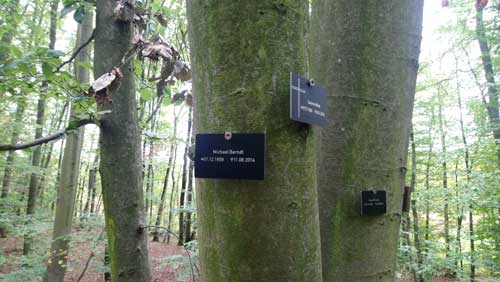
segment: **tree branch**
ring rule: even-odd
[[[82,120],[78,120],[75,124],[71,124],[64,129],[60,130],[55,133],[51,135],[40,138],[29,142],[17,144],[0,144],[0,151],[9,151],[20,150],[36,146],[47,143],[51,141],[59,139],[63,136],[70,131],[85,125],[90,124],[95,124],[95,121],[91,119],[86,119]]]
[[[95,28],[87,41],[82,44],[82,45],[78,47],[68,60],[65,61],[58,66],[54,72],[54,73],[59,72],[61,68],[65,66],[67,64],[73,61],[82,49],[86,47],[94,38],[95,34]]]

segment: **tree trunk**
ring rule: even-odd
[[[469,147],[467,141],[466,135],[463,118],[462,100],[461,99],[460,88],[457,84],[457,100],[459,108],[460,116],[460,120],[459,118],[461,133],[462,141],[464,148],[464,160],[466,171],[466,178],[467,182],[465,187],[468,192],[470,190],[469,185],[471,185],[471,169]],[[474,225],[473,206],[470,202],[468,215],[469,217],[469,225],[470,247],[470,272],[469,277],[471,282],[475,282],[475,254]],[[459,215],[462,217],[462,214]]]
[[[2,199],[6,199],[10,191],[10,186],[13,169],[14,162],[16,154],[16,151],[8,151],[6,161],[2,183],[2,187],[0,197]],[[10,140],[10,144],[16,144],[18,141],[21,129],[21,126],[24,114],[25,108],[26,99],[18,99],[17,104],[16,111],[14,115],[14,124]],[[6,232],[5,227],[0,225],[0,237],[6,237]]]
[[[65,102],[60,114],[56,121],[55,120],[50,132],[52,132],[55,130],[60,130],[63,122],[65,118],[66,113],[69,103]],[[44,174],[40,180],[39,187],[38,185],[37,192],[38,193],[37,197],[39,200],[40,205],[43,205],[44,196],[44,192],[46,187],[46,175]],[[47,170],[48,167],[52,158],[54,143],[50,143],[46,154],[43,160],[42,161],[42,166],[43,170]]]
[[[137,120],[137,108],[135,96],[135,85],[131,62],[126,62],[120,69],[123,76],[120,81],[119,89],[108,89],[108,95],[112,98],[112,103],[99,105],[99,110],[111,110],[111,113],[104,115],[100,121],[100,170],[111,271],[112,281],[151,281],[151,273],[147,242],[147,233],[145,229],[144,204],[142,171],[141,138]],[[116,19],[114,12],[115,7],[118,2],[114,0],[102,0],[96,2],[96,9],[97,17],[96,21],[94,62],[96,78],[110,71],[121,62],[126,53],[130,50],[134,27],[132,22],[126,22]]]
[[[64,277],[67,267],[67,259],[73,218],[73,214],[75,205],[75,195],[78,184],[78,179],[80,171],[80,158],[83,142],[85,128],[81,127],[71,132],[67,137],[61,162],[61,170],[58,185],[54,224],[50,254],[50,257],[44,277],[44,281],[64,281]],[[79,63],[89,61],[90,57],[90,46],[86,46],[75,59],[75,72],[78,83],[88,83],[89,79],[89,71],[85,68],[79,65]],[[92,13],[88,13],[85,17],[82,24],[78,26],[78,37],[76,41],[77,48],[90,37],[92,32],[92,25],[93,17]],[[75,105],[71,105],[70,110],[70,122],[75,119],[76,109]]]
[[[20,126],[22,123],[25,110],[26,103],[25,99],[18,99],[17,104],[16,111],[14,115],[14,124],[10,140],[10,144],[16,144],[18,141],[21,129]],[[4,176],[2,182],[2,189],[0,197],[5,198],[9,195],[12,171],[12,167],[14,162],[16,151],[8,151],[7,156],[6,163],[4,171]]]
[[[165,199],[168,188],[168,182],[170,174],[173,169],[173,166],[174,148],[175,144],[173,142],[170,147],[168,163],[164,180],[163,187],[162,191],[159,205],[155,224],[156,226],[160,226],[165,204]],[[155,230],[153,234],[153,241],[158,242],[159,240],[159,228],[155,228]],[[174,122],[174,136],[176,136],[176,122]]]
[[[235,0],[208,1],[188,0],[187,5],[188,24],[193,68],[193,92],[195,96],[195,131],[199,133],[248,132],[266,133],[265,181],[238,180],[196,179],[201,275],[205,282],[276,281],[321,281],[321,261],[315,168],[316,140],[312,126],[291,121],[289,112],[290,72],[306,74],[306,34],[308,18],[308,0],[275,1]]]
[[[26,213],[26,225],[30,225],[35,212],[37,191],[40,182],[40,171],[31,174],[29,186]],[[37,127],[35,131],[35,139],[41,138],[43,135],[43,130],[45,118],[46,99],[42,93],[38,99],[37,108],[37,116],[36,121]],[[49,34],[49,49],[54,49],[56,40],[57,22],[57,12],[59,0],[52,0],[50,7],[50,12],[51,16]],[[42,153],[42,146],[38,146],[33,149],[32,160],[32,167],[39,170]],[[28,227],[28,231],[24,235],[24,239],[23,254],[26,255],[32,251],[32,234]],[[47,86],[47,82],[45,80],[42,84],[42,91],[44,91]],[[43,18],[43,11],[39,24],[40,25]]]
[[[430,172],[433,150],[434,140],[432,132],[433,132],[433,125],[435,115],[434,112],[434,108],[432,108],[430,123],[428,132],[429,148],[427,154],[427,159],[425,171],[425,189],[426,193],[425,212],[425,234],[424,238],[425,238],[424,250],[427,255],[428,252],[428,245],[430,234],[430,201],[429,197],[430,189]]]
[[[188,118],[188,127],[184,153],[183,159],[182,174],[182,181],[180,194],[179,207],[180,211],[179,216],[179,231],[178,246],[185,244],[185,237],[184,230],[185,232],[184,219],[185,196],[187,186],[188,162],[192,161],[188,158],[189,148],[189,144],[191,144],[192,132],[192,119],[193,111],[192,107],[189,107]]]
[[[174,201],[176,192],[177,182],[175,176],[175,168],[176,166],[178,145],[176,139],[177,141],[177,137],[176,133],[173,137],[175,143],[174,144],[173,160],[172,167],[171,177],[172,183],[172,191],[170,196],[169,207],[169,211],[168,222],[167,227],[168,231],[171,231],[171,225],[173,217]],[[175,113],[175,107],[173,111],[174,113],[174,127],[178,126],[177,125],[178,119],[176,114]],[[167,233],[167,238],[166,236],[167,243],[170,243],[170,233]]]
[[[416,205],[417,202],[416,199],[411,199],[411,206],[413,221],[413,231],[414,243],[416,251],[416,268],[413,273],[414,275],[414,280],[420,282],[424,282],[424,279],[421,273],[417,272],[422,268],[423,260],[422,255],[422,251],[420,239],[420,234],[418,213]],[[416,176],[417,172],[416,151],[416,147],[413,129],[410,135],[411,155],[411,178],[410,185],[412,193],[414,193],[416,188]]]
[[[161,193],[161,197],[156,218],[155,225],[160,227],[161,223],[165,204],[165,199],[168,189],[168,182],[170,174],[174,172],[175,160],[177,148],[176,142],[174,141],[171,144],[169,152],[169,158],[162,191]],[[173,112],[174,112],[173,138],[175,140],[177,135],[177,125],[178,119],[174,108]],[[155,228],[153,235],[153,241],[158,242],[159,240],[159,234],[160,228]],[[170,200],[172,201],[172,197]]]
[[[326,88],[328,93],[328,110],[330,122],[321,132],[318,165],[318,189],[321,231],[324,281],[394,281],[395,277],[403,190],[418,62],[420,47],[423,0],[361,1],[339,0],[318,0],[313,2],[312,17],[312,50],[311,63],[312,75],[318,83]],[[361,191],[372,189],[387,190],[387,213],[380,216],[360,216]]]
[[[188,178],[187,191],[185,208],[186,212],[186,215],[184,223],[184,243],[190,242],[192,240],[191,235],[191,230],[192,210],[193,206],[192,205],[192,201],[193,185],[194,177],[193,179],[194,165],[194,161],[191,161],[189,165],[188,172]],[[191,145],[193,145],[193,142],[191,142]],[[185,145],[188,146],[188,144]]]
[[[93,213],[92,209],[93,210],[95,203],[94,203],[96,191],[96,179],[97,169],[99,158],[99,153],[98,155],[99,150],[96,150],[93,163],[90,169],[89,168],[88,185],[88,190],[87,201],[84,209],[84,213],[89,216]]]
[[[7,21],[1,27],[8,30],[4,30],[0,43],[0,62],[5,63],[9,57],[9,48],[16,34],[18,25],[19,25],[20,19],[15,19],[18,18],[19,0],[9,0],[3,3],[4,8],[8,9],[11,14],[13,18],[3,19]]]
[[[498,92],[495,80],[495,71],[494,73],[490,49],[483,20],[483,6],[476,4],[476,37],[480,47],[482,64],[485,78],[487,85],[488,101],[483,97],[487,110],[493,136],[497,145],[497,159],[498,157],[497,167],[500,168],[500,107],[498,97]]]
[[[449,223],[449,198],[447,170],[447,154],[445,125],[446,121],[444,119],[442,110],[443,104],[442,94],[440,91],[438,94],[439,98],[438,105],[438,117],[440,134],[441,138],[442,156],[442,183],[445,197],[444,202],[444,232],[446,251],[446,258],[448,258],[450,254],[450,246]]]

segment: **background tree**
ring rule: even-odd
[[[403,189],[405,180],[407,152],[420,47],[423,1],[417,0],[379,2],[327,1],[318,0],[313,2],[311,63],[312,75],[319,83],[327,87],[330,119],[328,126],[321,131],[318,166],[318,184],[324,281],[393,281],[395,276]],[[387,213],[381,216],[360,216],[361,190],[387,190]]]
[[[63,281],[67,265],[68,252],[73,219],[73,215],[75,204],[75,196],[78,183],[80,164],[80,157],[83,143],[84,133],[84,128],[77,128],[67,135],[61,166],[61,173],[58,188],[51,248],[50,249],[50,258],[47,264],[47,270],[43,281]],[[90,46],[86,46],[80,52],[75,60],[75,74],[76,78],[79,83],[88,83],[89,79],[89,70],[82,66],[83,63],[90,61],[91,55],[91,50]],[[76,47],[77,48],[87,42],[92,33],[93,19],[93,11],[89,10],[78,27]],[[78,111],[76,105],[72,105],[70,111],[70,123],[75,122]]]

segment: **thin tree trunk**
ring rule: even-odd
[[[188,163],[191,160],[188,158],[189,148],[189,144],[191,144],[192,128],[192,114],[193,110],[192,107],[189,107],[188,118],[188,127],[184,153],[183,159],[182,174],[182,181],[180,194],[179,205],[180,212],[179,215],[179,231],[178,246],[185,244],[184,223],[184,218],[185,198],[185,194],[187,186],[187,175]]]
[[[71,132],[67,137],[61,162],[60,178],[58,185],[56,207],[51,247],[50,252],[50,259],[44,277],[44,281],[63,281],[67,266],[67,262],[71,230],[72,228],[73,214],[75,203],[75,195],[78,184],[78,179],[80,172],[80,158],[84,135],[84,128],[81,127]],[[90,47],[88,46],[81,50],[75,61],[75,71],[76,77],[79,83],[87,83],[89,79],[89,71],[85,68],[79,65],[79,63],[88,61],[90,57]],[[89,12],[85,17],[82,24],[78,26],[78,37],[75,45],[79,46],[91,36],[93,15]],[[70,111],[70,122],[75,118],[76,110],[75,106],[71,104]]]
[[[487,109],[488,115],[490,121],[492,133],[496,143],[497,155],[497,167],[500,168],[500,108],[498,96],[498,91],[495,80],[495,71],[494,73],[490,49],[483,19],[483,12],[484,6],[478,3],[476,6],[476,35],[481,53],[481,57],[484,74],[487,85],[487,90],[488,102],[483,96],[483,100]]]
[[[173,166],[174,162],[174,158],[175,156],[174,152],[176,149],[176,142],[172,142],[170,147],[169,154],[169,158],[166,172],[162,191],[156,219],[156,226],[160,226],[164,209],[166,195],[168,190],[168,183],[169,177],[174,168]],[[173,135],[175,139],[177,135],[177,118],[175,114],[175,108],[174,110],[174,116]],[[159,240],[159,228],[156,228],[153,234],[153,241],[158,242]]]
[[[447,155],[446,138],[446,134],[445,129],[446,123],[444,119],[442,110],[443,104],[442,94],[443,93],[439,92],[438,111],[439,130],[440,130],[442,154],[442,188],[444,191],[445,198],[444,201],[444,233],[446,249],[446,258],[450,257],[450,245],[449,222],[449,198],[447,168]]]
[[[18,12],[19,6],[19,0],[8,0],[3,6],[7,6],[12,18],[7,18],[7,23],[6,21],[2,27],[6,29],[3,34],[0,43],[0,62],[6,62],[9,57],[9,48],[16,34],[17,30],[20,20],[15,18],[19,17],[18,16],[19,10]]]
[[[169,206],[168,221],[167,228],[169,232],[171,229],[171,225],[173,217],[173,211],[174,199],[176,199],[175,195],[176,191],[177,183],[175,176],[175,171],[177,160],[177,153],[178,149],[177,138],[177,132],[173,137],[174,142],[174,146],[173,159],[171,176],[172,184],[172,190],[170,195]],[[174,126],[177,126],[178,119],[176,115],[175,114],[175,107],[173,111],[174,113]],[[166,237],[167,243],[170,243],[170,233],[168,232]]]
[[[25,110],[25,103],[26,103],[25,99],[19,99],[17,103],[16,111],[14,115],[14,125],[10,141],[11,144],[16,144],[18,141],[21,129],[20,126],[22,123]],[[6,165],[4,171],[4,176],[2,181],[2,185],[1,198],[5,198],[9,195],[12,171],[12,167],[14,162],[16,151],[8,151],[7,154]]]
[[[6,161],[2,183],[2,188],[0,198],[3,199],[7,197],[10,191],[11,180],[13,169],[14,162],[16,154],[16,151],[8,151]],[[25,109],[25,99],[18,99],[17,104],[16,111],[14,115],[14,124],[10,140],[10,144],[16,144],[19,138],[23,118]],[[0,237],[6,237],[6,231],[4,227],[0,226]]]
[[[192,202],[193,196],[192,198],[193,190],[193,185],[194,177],[193,179],[194,165],[194,161],[191,161],[188,170],[188,177],[187,192],[185,209],[186,211],[186,217],[184,225],[185,225],[184,238],[184,242],[186,243],[191,241],[192,240],[191,235],[191,229],[192,211],[193,205],[192,207]],[[193,145],[193,142],[191,142],[191,145]],[[185,145],[188,146],[188,144]]]
[[[414,280],[420,282],[424,282],[424,279],[421,273],[417,273],[422,267],[423,263],[421,242],[420,241],[420,233],[418,213],[416,204],[417,204],[416,199],[411,199],[411,206],[413,221],[413,231],[414,243],[416,251],[417,265],[416,269],[414,271]],[[411,155],[411,172],[410,189],[414,194],[416,187],[416,176],[417,172],[416,151],[416,147],[413,129],[410,135]]]
[[[55,130],[59,130],[64,120],[69,103],[65,102],[60,114],[60,115],[54,123],[56,124],[52,126],[51,127],[51,132]],[[39,200],[40,205],[43,205],[44,195],[45,190],[46,186],[46,175],[44,174],[41,179],[37,191],[38,195],[37,197]],[[50,143],[45,157],[42,162],[42,166],[43,170],[47,170],[48,167],[52,158],[54,143]]]
[[[313,2],[311,36],[311,73],[316,82],[327,89],[329,124],[321,130],[318,154],[318,190],[322,248],[323,281],[380,282],[395,281],[401,214],[401,209],[410,131],[421,38],[423,0],[358,1],[344,0],[317,0]],[[387,213],[379,216],[361,216],[360,203],[361,192],[373,189],[385,190],[387,194]]]
[[[289,89],[290,71],[306,74],[306,36],[308,17],[308,0],[270,1],[245,1],[223,0],[210,2],[194,0],[188,0],[187,5],[188,24],[193,72],[194,111],[195,131],[199,133],[248,132],[266,133],[265,179],[261,181],[239,180],[197,179],[196,183],[201,273],[204,282],[233,281],[301,281],[316,282],[321,281],[321,261],[315,166],[316,138],[311,126],[290,121],[289,104]]]
[[[433,133],[434,112],[434,108],[432,108],[432,113],[430,121],[429,129],[428,133],[429,147],[427,154],[427,159],[425,171],[425,190],[427,195],[425,205],[425,239],[424,250],[427,255],[429,250],[428,245],[430,234],[430,201],[429,197],[430,189],[430,172],[433,150],[433,146],[434,142]]]
[[[93,213],[93,209],[95,197],[96,189],[96,179],[97,169],[99,158],[99,150],[97,149],[95,153],[93,164],[89,170],[88,183],[88,190],[87,201],[84,209],[84,213],[89,216]]]
[[[461,133],[462,141],[464,148],[464,162],[466,170],[466,178],[467,182],[465,186],[467,191],[469,191],[469,186],[471,183],[471,169],[469,147],[467,141],[463,117],[462,101],[461,99],[460,88],[457,84],[457,100],[459,108],[460,116],[460,120],[459,118]],[[469,218],[469,227],[470,249],[470,272],[469,277],[471,282],[475,282],[475,251],[474,228],[474,224],[473,207],[472,202],[469,205],[469,210],[468,214]],[[462,216],[462,213],[459,214]]]
[[[147,233],[144,212],[144,203],[142,169],[141,138],[137,120],[137,107],[135,93],[135,87],[132,63],[126,62],[120,68],[122,75],[118,89],[107,89],[107,93],[112,99],[112,104],[104,104],[98,105],[98,110],[111,110],[111,113],[104,115],[100,121],[100,170],[103,198],[112,280],[122,282],[151,281],[151,271],[147,243]],[[96,22],[94,62],[96,78],[110,71],[121,62],[124,56],[131,49],[131,41],[134,34],[134,27],[131,21],[127,22],[116,19],[114,12],[117,2],[113,0],[102,0],[96,2],[96,9],[97,17]]]
[[[40,177],[40,171],[39,171],[31,173],[28,191],[28,195],[26,213],[26,224],[28,227],[31,223],[35,212],[36,204],[37,189],[39,185]],[[37,127],[35,131],[35,139],[41,138],[43,135],[43,131],[45,119],[46,98],[42,95],[40,95],[37,105],[37,116],[36,121]],[[49,34],[49,49],[54,49],[56,40],[57,20],[57,12],[59,0],[52,0],[50,7],[50,12],[51,16]],[[32,160],[32,167],[38,170],[40,170],[40,164],[42,152],[42,146],[38,146],[33,149]],[[28,255],[32,250],[32,234],[30,229],[24,235],[23,255]],[[42,6],[40,20],[38,24],[41,25],[41,21],[43,20],[43,13],[44,9]],[[46,80],[42,84],[42,91],[44,91],[47,86]]]

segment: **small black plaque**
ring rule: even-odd
[[[369,191],[362,191],[361,200],[361,211],[362,215],[380,215],[386,213],[386,191],[382,190],[371,190]]]
[[[322,87],[315,85],[313,81],[312,81],[292,73],[290,75],[290,118],[293,120],[309,124],[316,125],[323,127],[327,125],[327,119],[326,115],[327,105],[326,92]]]
[[[265,135],[258,133],[251,133],[231,134],[196,134],[195,159],[195,178],[202,178],[237,179],[243,179],[264,180],[264,159]]]

